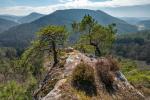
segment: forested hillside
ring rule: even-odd
[[[0,18],[0,33],[5,31],[14,26],[18,25],[18,23],[8,20],[7,20]]]
[[[19,19],[18,22],[22,24],[23,23],[29,23],[38,19],[44,16],[45,15],[41,14],[33,12],[33,13],[30,14]]]
[[[142,18],[130,17],[120,17],[120,19],[121,19],[132,25],[137,25],[138,22],[142,20]]]
[[[24,16],[20,16],[10,15],[0,15],[0,18],[7,20],[14,21],[12,22],[17,22],[18,24],[18,20]]]
[[[132,33],[124,35],[119,35],[117,39],[115,44],[114,45],[114,50],[115,54],[128,58],[134,59],[137,60],[142,60],[148,62],[146,63],[150,63],[150,31],[148,30],[144,30],[146,31],[141,31],[136,33]]]

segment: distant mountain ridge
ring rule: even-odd
[[[138,25],[137,24],[142,21],[150,20],[150,17],[119,17],[119,19],[121,19],[125,21],[130,24],[134,25]]]
[[[0,18],[7,20],[14,21],[12,22],[17,22],[18,24],[18,20],[24,16],[20,16],[10,15],[0,15]]]
[[[143,26],[144,29],[150,29],[150,20],[145,20],[138,22],[139,27],[140,26]]]
[[[138,22],[142,20],[142,19],[134,17],[118,17],[121,19],[132,25],[136,25]]]
[[[10,15],[0,15],[0,19],[1,18],[12,21],[22,24],[25,23],[29,23],[38,19],[41,17],[45,16],[44,15],[39,13],[33,12],[29,14],[24,16],[20,16]]]
[[[33,12],[33,13],[30,14],[19,19],[18,22],[23,23],[29,23],[38,19],[44,16],[45,15],[41,14]]]
[[[42,17],[30,23],[23,24],[16,27],[14,27],[0,34],[0,41],[3,46],[9,46],[17,48],[24,47],[28,46],[30,42],[30,41],[34,39],[35,35],[34,33],[38,31],[41,27],[49,25],[66,25],[67,27],[71,27],[70,26],[73,21],[79,21],[83,18],[85,14],[89,14],[91,16],[99,23],[103,25],[107,25],[109,24],[116,23],[118,31],[118,33],[126,33],[135,32],[137,31],[137,27],[133,25],[131,25],[122,20],[119,19],[111,16],[99,10],[95,11],[96,10],[80,9],[70,9],[66,10],[58,10],[53,13],[50,14]],[[74,37],[79,37],[74,34]]]
[[[0,32],[2,32],[10,28],[11,27],[18,25],[18,23],[8,20],[0,18]]]

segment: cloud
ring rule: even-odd
[[[59,0],[60,4],[61,3],[71,2],[75,0]]]
[[[47,6],[32,7],[30,6],[20,6],[10,7],[6,7],[0,8],[0,14],[8,14],[23,15],[33,12],[37,12],[47,14],[59,9],[63,9],[78,8],[93,9],[97,9],[101,7],[115,7],[126,6],[130,6],[141,5],[150,4],[150,0],[110,0],[102,1],[92,2],[92,0],[59,0],[59,3],[57,4],[55,4]]]

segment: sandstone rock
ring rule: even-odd
[[[95,73],[95,80],[97,89],[97,93],[98,92],[96,96],[90,97],[90,99],[95,100],[110,100],[114,99],[121,100],[144,100],[144,96],[130,84],[120,70],[110,72],[114,75],[113,88],[116,90],[112,93],[108,93],[103,82],[100,80],[96,70],[96,62],[97,64],[98,60],[101,60],[102,64],[102,66],[111,66],[111,65],[108,59],[104,57],[98,59],[89,57],[84,55],[84,54],[72,49],[68,52],[68,56],[66,59],[64,66],[65,67],[60,70],[56,70],[52,72],[60,71],[57,76],[53,74],[52,76],[51,74],[51,78],[55,76],[55,79],[58,75],[58,81],[55,85],[54,87],[46,96],[42,97],[42,100],[80,100],[80,96],[79,94],[71,90],[73,88],[69,80],[71,76],[73,71],[76,66],[82,62],[86,63],[87,64],[93,68]]]

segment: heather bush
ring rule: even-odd
[[[86,94],[92,96],[90,95],[95,95],[96,93],[95,79],[94,76],[94,69],[90,66],[84,63],[79,63],[81,64],[77,65],[73,72],[72,77],[72,85],[78,90],[84,91]]]
[[[96,64],[96,68],[97,74],[101,82],[102,81],[104,84],[106,89],[109,93],[113,93],[115,90],[113,86],[113,83],[115,79],[114,73],[112,73],[118,70],[119,70],[119,66],[117,61],[110,57],[106,59],[102,59],[98,60],[98,62]]]

